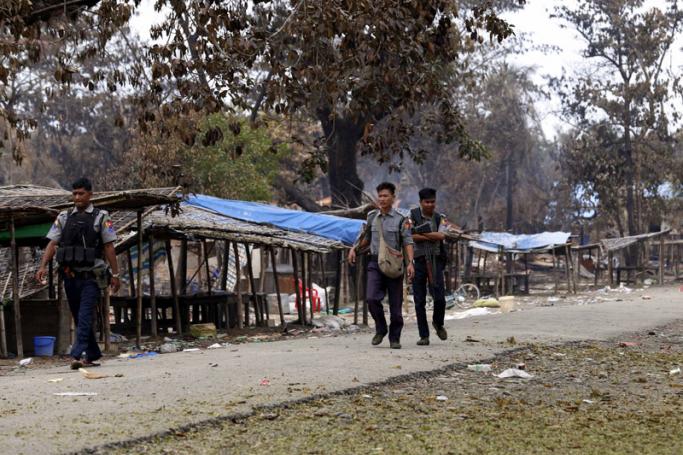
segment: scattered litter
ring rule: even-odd
[[[52,378],[54,379],[49,379],[48,382],[51,383],[55,383],[62,382],[63,380],[63,378]]]
[[[513,336],[506,338],[506,342],[511,345],[513,345],[517,344],[517,342],[514,336]]]
[[[534,376],[530,374],[523,370],[518,369],[514,368],[510,368],[503,371],[501,374],[497,375],[497,377],[502,379],[507,378],[512,378],[517,377],[525,379],[530,379]]]
[[[448,397],[444,395],[438,395],[436,398],[437,401],[447,401],[448,399]]]
[[[209,363],[209,366],[212,367],[218,367],[218,363]]]
[[[270,382],[269,379],[265,378],[263,378],[262,380],[261,378],[259,385],[262,386],[270,386]]]
[[[32,358],[27,358],[19,361],[19,366],[23,367],[27,367],[28,365],[32,364],[33,360]]]
[[[159,348],[160,353],[164,354],[173,353],[177,352],[179,350],[179,346],[177,344],[173,343],[163,343]]]
[[[643,281],[643,284],[646,286],[650,286],[655,282],[652,279],[648,278]]]
[[[480,299],[476,301],[475,301],[473,306],[476,308],[498,308],[500,307],[500,303],[497,299],[493,298],[483,298],[485,299]]]
[[[679,367],[676,368],[669,371],[669,375],[673,375],[680,374],[681,372],[681,368]]]
[[[114,377],[119,378],[124,377],[124,374],[120,373],[118,373],[114,375]]]
[[[98,394],[94,392],[62,392],[58,393],[53,393],[54,396],[72,397],[85,396],[97,396]]]
[[[185,350],[184,348],[182,352],[198,352],[201,350],[198,348],[186,348]]]
[[[445,317],[445,320],[458,320],[467,318],[472,317],[483,316],[491,314],[498,314],[498,311],[494,311],[489,308],[473,308],[465,311],[452,314]]]
[[[478,372],[490,372],[492,367],[490,364],[473,364],[467,366],[468,370]]]
[[[365,394],[363,395],[362,396],[362,397],[367,399],[371,399],[373,397],[370,395]]]
[[[158,355],[158,353],[154,351],[146,351],[148,352],[133,353],[129,354],[128,357],[130,359],[134,359],[146,357],[153,357]]]
[[[194,324],[190,325],[190,333],[193,337],[198,338],[215,338],[217,333],[216,327],[214,323],[206,323],[202,324]]]
[[[634,342],[620,342],[619,345],[621,347],[637,347],[638,345],[638,343]]]
[[[643,295],[642,298],[644,300],[651,300],[652,298],[651,296],[647,295]]]
[[[208,349],[218,349],[223,347],[224,346],[219,343],[216,343],[209,346],[208,345]]]
[[[525,363],[519,363],[515,365],[515,368],[519,370],[525,370],[526,366]]]
[[[481,341],[476,339],[468,335],[464,341],[467,342],[477,343]]]
[[[110,337],[110,342],[115,343],[122,343],[128,341],[127,337],[123,335],[111,332]]]
[[[552,356],[555,357],[566,357],[567,354],[563,353],[561,353],[555,352],[557,353],[552,353]]]
[[[593,404],[594,402],[593,400],[585,399],[584,398],[583,403],[589,404]]]
[[[89,379],[102,379],[107,377],[109,376],[97,373],[90,372],[83,368],[79,368],[79,372],[83,375],[84,378]]]
[[[164,342],[170,342],[174,341],[173,339],[168,337],[164,337]]]
[[[268,420],[274,420],[278,418],[280,416],[276,413],[265,413],[261,415],[261,418]]]
[[[548,297],[547,300],[549,302],[556,302],[560,301],[560,298],[556,297]]]

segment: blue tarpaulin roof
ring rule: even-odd
[[[282,229],[313,234],[350,245],[355,241],[364,221],[328,215],[287,209],[261,203],[223,199],[206,195],[193,195],[187,198],[186,203],[192,206],[203,208],[230,217],[249,222],[272,225]]]
[[[545,250],[556,246],[565,245],[568,241],[571,234],[564,232],[546,232],[535,234],[524,234],[518,235],[502,232],[482,232],[478,240],[470,242],[470,246],[476,248],[493,252],[497,252],[500,246],[505,252],[527,252],[537,250]]]

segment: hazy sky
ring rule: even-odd
[[[555,7],[561,5],[572,6],[576,4],[576,0],[528,0],[525,8],[518,12],[504,15],[513,24],[518,34],[525,34],[533,45],[546,45],[558,47],[561,51],[551,54],[544,54],[540,52],[532,52],[516,57],[512,63],[527,66],[532,66],[536,69],[534,78],[537,84],[544,85],[546,76],[559,76],[565,68],[569,71],[584,64],[580,55],[583,44],[577,36],[576,32],[569,28],[561,28],[562,22],[557,19],[551,19],[550,15]],[[560,103],[555,99],[539,102],[537,106],[543,120],[543,127],[547,137],[552,138],[558,129],[562,129],[562,121],[555,115]],[[148,35],[149,26],[159,16],[153,10],[153,0],[143,0],[139,16],[134,19],[132,24],[134,29],[142,36]],[[656,6],[665,7],[666,2],[662,0],[648,0],[646,6]],[[681,54],[678,50],[677,56]]]

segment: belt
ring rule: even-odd
[[[87,280],[96,279],[96,276],[94,272],[90,271],[69,271],[68,273],[64,271],[62,271],[64,274],[65,278],[74,279]]]

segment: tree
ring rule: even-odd
[[[151,47],[152,73],[157,85],[169,80],[174,81],[178,97],[163,106],[164,115],[184,115],[190,105],[208,112],[214,112],[226,105],[239,111],[256,112],[260,109],[286,115],[304,112],[320,121],[325,137],[307,165],[321,165],[328,173],[333,200],[337,204],[358,205],[363,185],[356,168],[358,146],[381,162],[393,156],[419,156],[423,150],[413,150],[406,145],[416,129],[432,134],[443,142],[458,142],[461,155],[477,158],[482,154],[482,147],[467,135],[459,112],[444,84],[449,64],[481,42],[487,33],[493,41],[501,41],[512,35],[512,26],[497,16],[492,1],[462,9],[459,1],[399,2],[392,0],[355,0],[255,1],[252,6],[240,1],[218,2],[159,0],[156,8],[169,10],[166,20],[154,30],[153,36],[159,43]],[[436,107],[420,126],[412,121],[417,111],[430,104]]]
[[[575,8],[564,6],[556,9],[556,15],[576,30],[585,43],[583,55],[591,64],[588,69],[554,81],[554,85],[563,100],[563,114],[575,128],[564,138],[562,158],[564,172],[581,198],[587,201],[598,201],[600,209],[612,216],[621,234],[633,235],[643,231],[648,213],[661,198],[661,185],[677,179],[673,174],[674,134],[680,118],[671,106],[679,86],[679,77],[668,70],[665,62],[683,25],[683,14],[675,0],[667,0],[662,7],[644,8],[643,0],[611,0],[601,1],[579,0]],[[622,218],[625,211],[625,224]]]

